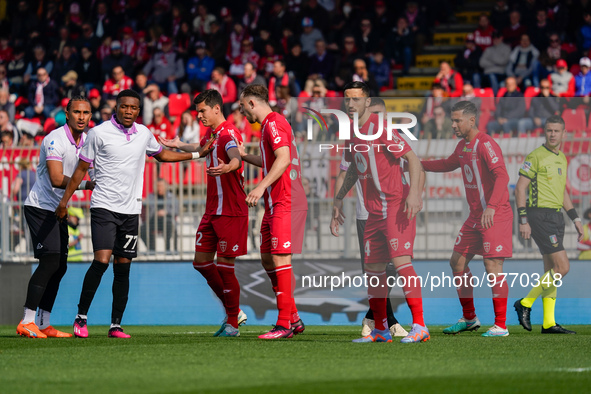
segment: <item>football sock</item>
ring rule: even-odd
[[[521,300],[521,305],[525,307],[531,308],[536,300],[548,287],[552,287],[553,285],[554,272],[552,268],[550,270],[544,273],[540,279],[538,285],[533,287],[532,288],[526,297]]]
[[[492,288],[493,305],[495,316],[495,324],[501,328],[506,329],[506,322],[507,300],[509,290],[507,281],[506,281],[504,276],[500,275],[496,277],[495,282]]]
[[[37,326],[41,329],[44,329],[50,326],[50,312],[39,308],[37,312],[35,322]]]
[[[543,308],[543,328],[549,328],[556,325],[555,318],[555,308],[557,292],[557,288],[554,284],[553,279],[551,279],[551,286],[544,290],[542,294]]]
[[[468,320],[472,320],[476,318],[474,302],[473,295],[473,288],[470,282],[472,275],[468,266],[463,271],[457,272],[453,272],[454,280],[457,284],[460,281],[454,277],[461,277],[461,285],[456,288],[460,302],[462,306],[463,312],[463,317]]]
[[[87,315],[81,314],[77,314],[76,317],[76,319],[82,319],[87,320]]]
[[[289,322],[294,323],[300,320],[300,318],[295,301],[295,297],[294,295],[296,286],[296,282],[295,275],[292,267],[292,291],[291,293],[292,297],[291,318]]]
[[[23,318],[21,323],[24,324],[28,324],[34,322],[35,320],[36,311],[30,309],[26,307],[24,309],[24,313]]]
[[[119,264],[113,264],[114,278],[112,288],[113,298],[111,319],[113,324],[120,324],[128,301],[129,287],[130,263],[121,263]]]
[[[104,264],[94,259],[85,276],[78,306],[78,315],[87,315],[89,309],[97,289],[100,284],[102,277],[108,266],[108,264]]]
[[[383,330],[387,329],[387,310],[386,312],[387,304],[387,279],[385,271],[379,272],[375,271],[371,271],[366,268],[365,272],[368,278],[368,295],[369,305],[373,313],[375,324],[375,329],[379,330]]]
[[[221,277],[217,267],[213,261],[210,261],[201,263],[193,262],[193,267],[202,274],[202,275],[206,280],[209,286],[217,296],[222,302],[224,304],[225,300],[224,293],[224,285]]]
[[[39,308],[47,311],[51,312],[56,299],[60,283],[67,270],[67,256],[63,256],[60,260],[59,268],[53,274],[48,282],[44,293],[39,303]]]
[[[48,284],[53,274],[59,269],[60,263],[60,254],[46,254],[48,255],[41,256],[39,260],[39,264],[30,279],[28,285],[26,301],[24,306],[29,309],[35,311],[39,305]]]
[[[234,264],[218,263],[217,270],[223,282],[224,304],[227,316],[227,324],[231,324],[233,328],[238,328],[238,314],[240,310],[239,306],[240,294],[240,288],[239,283],[235,275]]]
[[[387,299],[387,310],[388,326],[390,327],[393,325],[398,323],[398,320],[395,318],[393,309],[391,303],[390,296],[391,290],[392,292],[393,287],[388,286]],[[386,268],[386,272],[387,278],[393,278],[389,281],[393,284],[396,276],[396,269],[392,264],[388,264]]]
[[[413,319],[413,324],[417,324],[421,326],[425,326],[423,315],[422,294],[420,284],[413,266],[412,263],[407,263],[402,265],[397,268],[398,275],[405,278],[403,288],[407,303],[411,311]]]
[[[276,324],[285,328],[291,328],[290,320],[292,315],[293,296],[292,295],[292,269],[291,265],[284,265],[273,270],[276,280],[276,292],[275,290],[278,312],[278,319]],[[269,272],[271,271],[266,271],[270,277]]]
[[[110,329],[115,328],[121,328],[120,324],[116,324],[112,323],[110,326]]]

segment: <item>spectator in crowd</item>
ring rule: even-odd
[[[13,132],[6,131],[2,131],[0,134],[0,147],[3,149],[7,149],[16,146],[14,137]]]
[[[308,56],[312,56],[315,52],[315,45],[316,41],[320,40],[324,40],[323,34],[319,30],[314,27],[314,21],[308,17],[304,17],[302,20],[303,31],[300,37],[303,52]]]
[[[228,39],[226,55],[226,60],[231,62],[235,58],[239,56],[241,52],[243,40],[248,39],[249,37],[246,31],[240,22],[235,22],[233,28]],[[219,63],[215,56],[216,63]]]
[[[36,174],[32,167],[30,160],[23,158],[19,161],[19,171],[11,186],[11,194],[14,199],[20,202],[24,202],[26,199],[30,191],[35,183],[36,178]]]
[[[475,43],[483,52],[489,47],[493,45],[493,39],[494,27],[490,23],[489,18],[487,14],[481,14],[479,18],[479,22],[478,27],[474,32],[473,37]]]
[[[541,48],[546,48],[541,51],[539,58],[538,74],[538,78],[542,79],[548,77],[555,69],[556,62],[560,59],[565,59],[569,58],[569,54],[565,50],[560,47],[562,43],[558,34],[553,32],[549,37],[549,45]]]
[[[293,72],[295,78],[298,85],[302,87],[309,73],[311,73],[310,67],[311,60],[303,53],[301,44],[299,42],[295,42],[289,49],[289,52],[285,58],[286,67]]]
[[[116,28],[116,24],[114,18],[111,18],[108,12],[109,10],[105,1],[99,1],[96,6],[96,14],[93,20],[94,33],[99,39],[108,36],[113,36]]]
[[[423,127],[427,124],[429,120],[434,118],[434,112],[435,108],[439,107],[443,107],[447,114],[450,112],[451,107],[449,104],[448,97],[440,83],[436,82],[432,84],[431,91],[428,98],[426,99],[425,104],[422,109],[419,117],[421,124]]]
[[[146,31],[139,31],[136,35],[136,48],[135,55],[132,59],[135,67],[143,67],[149,59],[151,55],[146,38]]]
[[[180,123],[178,128],[176,131],[176,135],[180,141],[190,144],[195,143],[199,143],[201,139],[201,130],[199,122],[194,118],[190,110],[187,110],[182,113]]]
[[[164,116],[164,111],[156,106],[153,111],[152,123],[148,127],[158,141],[158,137],[165,139],[172,139],[175,137],[176,133],[167,117]]]
[[[32,134],[27,131],[23,131],[21,135],[21,137],[18,144],[20,147],[31,148],[35,146],[36,144],[35,139],[35,135]]]
[[[353,69],[354,73],[352,79],[354,81],[358,81],[363,82],[369,87],[371,96],[375,97],[379,96],[379,88],[377,83],[373,75],[369,73],[366,63],[363,59],[356,59],[353,64]]]
[[[211,75],[211,79],[208,83],[206,87],[208,89],[214,89],[218,91],[221,95],[224,103],[224,113],[226,114],[230,112],[231,106],[237,99],[237,88],[233,80],[226,75],[224,69],[220,67],[216,67],[213,71]]]
[[[309,57],[309,64],[308,75],[314,74],[319,76],[320,78],[329,79],[332,77],[335,64],[335,60],[332,54],[327,51],[326,45],[325,41],[321,39],[315,43],[315,53]]]
[[[152,193],[148,194],[143,211],[148,217],[147,221],[141,226],[140,235],[149,250],[152,251],[156,250],[156,235],[160,232],[165,238],[165,250],[170,252],[171,248],[170,242],[173,236],[174,230],[174,220],[178,214],[178,210],[176,206],[176,199],[172,192],[166,190],[166,181],[163,179],[158,179],[156,187],[156,193]],[[175,248],[174,244],[172,247]]]
[[[451,119],[447,116],[446,111],[440,106],[434,108],[433,113],[434,117],[428,120],[424,127],[424,137],[430,139],[447,139],[451,138],[454,134],[452,127]]]
[[[25,56],[25,51],[23,47],[19,46],[14,48],[13,55],[13,59],[8,63],[6,67],[7,71],[7,77],[11,86],[17,91],[20,91],[20,89],[25,83],[24,78],[24,74],[27,67]]]
[[[30,31],[34,30],[38,25],[38,19],[36,13],[30,10],[29,2],[25,0],[20,0],[18,3],[16,12],[12,15],[11,32],[11,37],[19,44],[23,44],[27,37]]]
[[[462,88],[464,83],[463,78],[460,73],[459,73],[453,69],[448,62],[440,62],[440,69],[434,81],[440,83],[443,88],[449,97],[460,97],[462,93]]]
[[[360,26],[360,30],[356,37],[357,45],[360,53],[364,55],[369,55],[379,48],[380,39],[377,34],[373,29],[371,20],[368,16],[361,19]],[[418,7],[416,7],[417,13],[418,11]]]
[[[76,54],[73,53],[71,46],[67,45],[62,48],[61,56],[56,60],[53,70],[52,78],[58,81],[69,71],[75,69],[78,62],[78,58]]]
[[[515,10],[510,13],[510,25],[504,28],[502,32],[505,42],[513,48],[517,47],[521,42],[523,34],[527,34],[527,27],[522,25],[520,22],[521,20],[521,15],[519,11]]]
[[[9,91],[10,87],[10,82],[8,78],[7,77],[7,70],[5,65],[1,63],[0,64],[0,90],[4,90]]]
[[[10,115],[8,111],[4,109],[0,109],[0,133],[8,132],[13,134],[13,140],[17,145],[20,138],[20,133],[16,127],[10,119]],[[2,95],[4,91],[0,91],[0,96]]]
[[[142,115],[142,119],[143,123],[148,125],[152,123],[153,119],[153,113],[154,109],[158,108],[162,110],[168,118],[168,106],[169,100],[167,96],[161,94],[160,87],[156,84],[149,84],[144,90],[145,97],[143,102]]]
[[[584,24],[580,29],[578,33],[577,40],[578,48],[584,52],[587,52],[591,47],[591,10],[587,9],[583,14]]]
[[[372,16],[373,25],[379,37],[383,40],[386,38],[390,31],[393,24],[393,21],[391,17],[391,13],[388,9],[385,1],[381,0],[377,0],[375,4]],[[349,4],[350,7],[350,1]]]
[[[568,66],[567,62],[563,59],[559,59],[556,63],[557,71],[553,73],[548,77],[551,87],[553,93],[560,97],[574,97],[575,93],[575,79],[573,75],[568,70]]]
[[[78,80],[88,91],[96,86],[100,86],[103,76],[102,76],[100,64],[94,55],[90,47],[86,46],[81,48],[81,58],[75,70],[79,76]]]
[[[540,93],[532,99],[530,109],[530,116],[534,124],[534,128],[540,128],[544,127],[546,119],[553,115],[557,115],[559,112],[559,102],[556,95],[552,94],[550,81],[547,79],[542,79],[540,82]]]
[[[9,62],[13,57],[13,50],[11,46],[9,45],[9,41],[10,41],[8,36],[1,36],[0,39],[0,62],[3,63]]]
[[[547,0],[546,2],[548,14],[548,17],[554,26],[557,31],[562,32],[566,32],[567,28],[568,28],[569,18],[568,16],[569,12],[566,5],[562,4],[562,0]],[[560,38],[564,40],[564,36]]]
[[[89,91],[88,96],[91,106],[91,120],[97,125],[101,123],[101,109],[104,104],[102,101],[102,97],[100,92],[97,88],[93,88]]]
[[[474,35],[470,33],[467,35],[464,48],[455,57],[454,64],[458,72],[463,76],[464,80],[471,81],[472,85],[478,88],[481,87],[480,67],[479,62],[482,55],[482,50],[475,44]]]
[[[250,0],[248,4],[248,8],[242,18],[242,23],[248,30],[249,34],[254,35],[257,33],[261,23],[264,17],[260,8],[258,0]]]
[[[586,97],[591,95],[591,75],[589,71],[591,67],[591,60],[587,57],[582,57],[579,62],[580,68],[580,72],[575,78],[575,96],[580,97]]]
[[[105,36],[101,42],[101,44],[97,49],[96,54],[98,59],[102,62],[105,58],[111,54],[112,49],[112,45],[115,41],[113,40],[111,36]],[[117,47],[117,44],[120,46],[120,42],[116,40],[116,44],[115,47]]]
[[[289,89],[289,95],[292,97],[298,97],[300,90],[295,81],[294,75],[286,70],[286,66],[284,60],[279,60],[274,63],[274,67],[273,74],[269,80],[268,91],[269,89],[269,103],[272,105],[276,105],[277,101],[276,88],[278,86],[287,86]]]
[[[509,17],[510,11],[506,0],[497,0],[490,15],[490,22],[495,29],[501,31],[505,28],[510,25],[510,19]]]
[[[10,101],[9,92],[7,89],[0,89],[0,111],[6,111],[10,124],[15,122],[15,104]]]
[[[244,74],[243,78],[239,81],[238,88],[237,96],[239,97],[244,88],[249,85],[254,84],[266,85],[266,80],[262,76],[257,74],[255,64],[251,62],[247,62],[244,67]]]
[[[517,80],[513,77],[508,77],[505,82],[507,91],[497,104],[495,113],[496,119],[488,123],[487,130],[489,134],[496,133],[502,129],[504,133],[511,133],[517,130],[519,134],[525,133],[529,130],[533,129],[533,121],[528,117],[526,117],[526,109],[525,100],[523,94],[518,91]]]
[[[427,18],[421,10],[417,1],[408,1],[404,10],[403,15],[406,19],[409,27],[413,35],[415,42],[415,52],[418,53],[421,51],[424,44],[426,40],[426,35],[428,34],[427,23]]]
[[[537,64],[539,56],[539,52],[536,48],[532,46],[528,35],[524,34],[521,38],[521,43],[511,52],[509,64],[507,65],[506,74],[511,77],[515,77],[517,84],[524,88],[528,86],[538,86],[539,84],[536,79],[537,77],[534,72],[537,68]]]
[[[100,118],[97,124],[100,124],[104,122],[108,122],[111,120],[113,113],[113,108],[107,104],[103,104],[100,110]]]
[[[260,130],[257,132],[254,131],[250,123],[246,118],[241,112],[238,103],[234,103],[232,106],[232,111],[227,120],[232,123],[241,134],[242,138],[244,142],[258,142],[260,139]]]
[[[211,23],[217,19],[213,14],[208,13],[207,5],[203,4],[199,4],[197,7],[197,16],[193,20],[193,31],[202,39],[211,33]]]
[[[27,65],[24,75],[24,83],[29,83],[29,81],[37,81],[37,70],[41,68],[45,69],[48,74],[51,74],[54,66],[52,61],[46,56],[46,52],[44,46],[39,45],[33,48],[33,53],[34,59],[31,60]]]
[[[121,49],[123,54],[128,56],[134,60],[137,49],[136,41],[134,38],[134,30],[129,26],[127,26],[122,29]]]
[[[276,51],[274,44],[270,42],[266,42],[264,50],[264,55],[260,58],[259,63],[258,69],[261,74],[266,78],[270,77],[273,71],[274,62],[283,58],[284,57],[274,52]]]
[[[346,76],[347,74],[347,79],[351,78],[353,67],[353,62],[357,59],[361,57],[356,46],[356,44],[354,36],[350,34],[345,34],[343,40],[343,48],[336,62],[336,70],[337,74],[343,74],[343,70]]]
[[[108,78],[112,71],[114,67],[118,66],[122,67],[126,75],[133,75],[133,62],[132,58],[122,52],[122,47],[120,41],[113,41],[110,45],[110,54],[105,57],[102,61],[102,73],[104,76],[104,78]]]
[[[26,118],[32,118],[39,115],[50,117],[50,115],[57,105],[59,100],[59,87],[57,83],[49,77],[48,71],[44,68],[38,68],[36,72],[36,76],[35,80],[31,80],[28,90],[28,98],[30,105],[25,110]]]
[[[482,107],[481,106],[481,99],[475,95],[474,87],[471,84],[465,83],[462,90],[462,96],[455,102],[460,101],[469,101],[473,103],[478,108]],[[478,124],[478,120],[477,118],[476,124]]]
[[[323,32],[327,30],[329,18],[329,14],[327,10],[325,5],[320,5],[321,2],[317,0],[308,0],[307,4],[303,7],[301,12],[302,16],[311,18],[315,23],[318,29]]]
[[[207,55],[205,48],[207,47],[204,41],[198,41],[195,45],[195,55],[188,60],[186,67],[187,82],[191,91],[201,91],[205,90],[205,87],[210,78],[212,72],[215,66],[215,62],[214,59]]]
[[[76,42],[76,46],[79,52],[83,47],[87,47],[91,52],[95,52],[101,44],[101,40],[97,37],[94,34],[92,26],[90,23],[84,23],[82,26],[82,34]]]
[[[393,64],[402,65],[403,70],[403,74],[407,74],[412,62],[413,53],[412,48],[414,40],[414,36],[408,26],[408,22],[405,17],[399,17],[396,26],[392,29],[386,41],[386,56]]]
[[[389,86],[390,82],[390,68],[388,64],[385,60],[383,53],[381,51],[377,51],[369,57],[369,72],[374,75],[374,77],[379,89]]]
[[[148,79],[146,75],[141,71],[140,71],[136,73],[136,74],[132,88],[132,90],[136,91],[139,94],[140,98],[140,102],[143,103],[144,101],[145,95],[144,90],[147,88],[148,84]]]
[[[59,58],[62,54],[64,47],[69,46],[75,53],[75,49],[73,49],[73,44],[70,38],[70,32],[67,26],[64,25],[59,28],[59,36],[51,40],[53,42],[50,47],[50,51],[49,51],[54,58]]]
[[[535,24],[529,26],[529,33],[532,43],[536,48],[540,49],[547,48],[549,44],[549,35],[554,31],[554,27],[551,22],[547,21],[547,12],[544,8],[540,8],[535,11],[536,19]]]
[[[111,100],[115,100],[116,97],[121,91],[132,88],[133,82],[132,78],[126,75],[123,67],[119,66],[115,66],[111,73],[111,78],[108,79],[103,86],[102,90],[103,92],[103,99],[107,101]]]
[[[161,90],[166,90],[168,94],[174,94],[178,93],[177,81],[185,76],[184,66],[182,58],[173,50],[173,45],[172,40],[168,37],[162,36],[159,41],[163,49],[155,53],[154,55],[143,68],[143,72],[152,80],[159,85]]]
[[[237,78],[241,78],[244,73],[244,66],[247,62],[251,62],[257,65],[259,64],[260,56],[258,53],[253,50],[253,43],[249,38],[244,38],[241,45],[241,50],[238,56],[233,59],[228,74]]]
[[[61,78],[63,85],[60,89],[60,96],[64,98],[70,99],[76,96],[86,96],[86,89],[82,85],[78,83],[78,75],[75,70],[70,70]]]

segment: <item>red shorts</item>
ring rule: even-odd
[[[365,264],[376,263],[387,263],[393,258],[403,256],[413,256],[413,250],[416,231],[416,219],[411,220],[407,219],[407,214],[404,210],[404,204],[395,209],[391,210],[388,206],[388,212],[396,212],[396,216],[384,219],[380,216],[370,215],[365,226],[363,246],[364,246],[363,255]]]
[[[196,236],[195,251],[198,252],[208,253],[217,252],[218,256],[231,258],[247,254],[248,216],[225,216],[204,214],[197,231]]]
[[[513,220],[499,222],[494,220],[494,225],[488,229],[484,229],[481,224],[480,219],[468,218],[462,227],[456,239],[454,250],[464,256],[468,254],[481,255],[485,258],[508,258],[512,257],[512,234]]]
[[[276,212],[271,215],[266,211],[262,221],[260,233],[261,238],[260,249],[260,253],[283,254],[300,254],[302,250],[307,211],[283,212]]]

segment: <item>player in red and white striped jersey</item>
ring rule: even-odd
[[[249,206],[256,206],[260,198],[264,198],[265,213],[261,227],[261,244],[260,248],[262,264],[271,280],[277,301],[278,319],[274,328],[268,333],[258,336],[262,339],[290,338],[304,331],[304,325],[298,314],[293,295],[293,285],[295,281],[291,265],[292,252],[301,254],[307,210],[307,201],[301,180],[301,170],[297,148],[291,127],[283,116],[273,112],[269,105],[267,88],[262,85],[250,85],[245,88],[240,97],[240,109],[250,123],[261,122],[262,130],[260,145],[261,155],[247,155],[241,147],[241,154],[244,161],[263,168],[264,178],[247,196],[246,201]]]
[[[199,94],[193,101],[197,106],[198,118],[209,130],[199,144],[189,144],[180,141],[178,137],[172,140],[160,139],[163,145],[191,152],[202,150],[212,138],[211,153],[206,157],[207,171],[207,192],[206,209],[196,234],[195,255],[193,266],[203,275],[212,289],[222,302],[226,310],[227,317],[215,336],[239,336],[238,326],[246,321],[246,316],[239,308],[240,288],[234,272],[235,258],[247,253],[248,209],[245,199],[243,166],[237,144],[242,142],[241,134],[232,123],[225,120],[222,110],[223,102],[221,95],[216,90],[210,89]],[[218,263],[214,262],[216,251]]]
[[[457,290],[463,310],[463,317],[455,324],[442,331],[447,334],[456,334],[462,331],[477,330],[481,325],[475,313],[473,298],[473,289],[470,283],[471,274],[468,264],[476,254],[483,255],[486,272],[496,278],[492,286],[495,323],[483,336],[509,336],[506,326],[506,315],[508,286],[501,275],[504,259],[512,257],[512,232],[513,212],[509,202],[508,183],[509,179],[500,147],[488,134],[479,131],[476,127],[477,107],[469,101],[460,101],[452,107],[452,126],[457,137],[461,138],[454,152],[447,159],[428,161],[421,161],[425,170],[435,172],[449,172],[461,167],[468,204],[470,208],[470,215],[459,232],[450,262],[454,276],[462,277],[462,285]]]

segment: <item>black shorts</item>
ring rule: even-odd
[[[562,212],[555,209],[545,208],[528,208],[527,213],[528,221],[531,228],[531,235],[538,247],[542,255],[558,252],[564,250],[563,241],[564,237],[565,225],[564,218]]]
[[[58,254],[67,256],[68,250],[68,230],[67,223],[63,222],[58,222],[54,212],[26,205],[24,207],[24,214],[30,230],[34,254],[34,257],[38,259],[45,254]]]
[[[139,215],[122,214],[101,208],[91,208],[91,226],[93,249],[95,252],[99,250],[112,250],[115,256],[131,259],[137,257],[137,249],[139,222]]]

